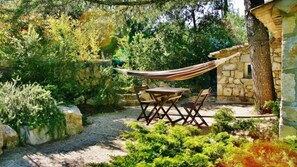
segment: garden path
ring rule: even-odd
[[[0,166],[3,167],[45,167],[80,167],[87,163],[96,162],[109,162],[111,156],[121,155],[125,155],[124,145],[124,141],[120,136],[121,133],[129,130],[130,129],[126,126],[128,122],[135,121],[141,109],[137,107],[129,107],[124,110],[108,113],[97,114],[87,117],[90,124],[84,127],[84,131],[80,134],[69,137],[65,139],[44,144],[37,146],[30,146],[20,147],[9,150],[4,150],[4,154],[0,156]],[[201,114],[213,114],[218,109],[224,107],[231,108],[235,113],[244,115],[253,113],[253,107],[249,105],[212,105],[206,104],[204,108],[202,109]],[[207,123],[211,123],[212,119],[210,118],[206,118]]]

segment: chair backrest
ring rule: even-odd
[[[204,89],[200,90],[200,91],[197,97],[194,102],[195,107],[198,103],[200,103],[201,107],[202,106],[204,102],[205,102],[209,95],[212,89],[211,88],[211,87],[207,89]]]
[[[141,104],[141,101],[143,101],[141,97],[141,93],[142,95],[146,89],[150,89],[149,88],[146,84],[145,86],[135,86],[134,89],[138,100]],[[151,99],[152,99],[151,95],[149,95]]]

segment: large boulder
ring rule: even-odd
[[[2,148],[4,143],[3,134],[3,130],[2,125],[3,127],[1,120],[0,122],[0,155],[3,153]]]
[[[51,135],[49,132],[49,127],[39,128],[31,129],[27,126],[23,126],[22,128],[21,126],[20,134],[21,138],[25,140],[23,141],[27,144],[33,145],[37,145],[45,143],[53,140],[60,139],[64,138],[66,136],[65,132],[65,128],[61,128],[55,131],[54,134]]]
[[[19,138],[17,132],[9,126],[7,125],[3,125],[3,126],[2,130],[3,128],[4,140],[4,146],[9,149],[12,148],[16,147],[17,146],[19,142]]]
[[[26,143],[32,145],[37,145],[45,143],[52,140],[52,138],[48,133],[48,128],[41,128],[31,129],[27,126],[22,126],[20,132],[21,138],[23,138],[25,142]]]
[[[65,114],[66,126],[66,134],[68,135],[72,135],[77,134],[81,132],[82,132],[83,128],[82,121],[82,115],[78,107],[76,106],[59,106],[60,111]]]

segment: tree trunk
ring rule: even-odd
[[[264,0],[260,1],[250,0],[244,0],[245,7],[246,11],[246,17],[247,29],[248,41],[250,49],[250,54],[252,71],[252,75],[254,86],[254,94],[255,104],[258,109],[263,112],[263,106],[266,101],[275,100],[275,93],[273,79],[272,71],[272,67],[270,53],[269,37],[268,32],[264,25],[251,14],[249,10],[259,5],[264,3]]]

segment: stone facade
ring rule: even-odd
[[[267,27],[276,39],[282,41],[281,72],[281,100],[280,107],[281,105],[280,113],[279,134],[280,138],[292,135],[297,135],[297,84],[296,86],[297,78],[297,24],[297,0],[272,0],[272,1],[259,7],[252,9],[252,13]],[[275,58],[278,60],[280,58]],[[276,66],[279,68],[279,65]]]
[[[280,137],[283,137],[291,135],[297,135],[297,102],[296,98],[297,94],[297,89],[296,85],[297,79],[296,74],[297,76],[297,28],[296,24],[297,20],[297,12],[286,12],[293,6],[286,6],[283,16],[282,22],[283,38],[283,52],[282,63],[283,61],[282,70],[282,78],[281,82],[282,88],[281,113],[280,124]],[[281,1],[280,5],[287,2]]]
[[[242,102],[253,103],[253,83],[250,66],[251,62],[249,53],[249,49],[247,44],[243,45],[236,46],[211,53],[210,57],[216,58],[218,59],[226,57],[238,52],[242,54],[227,61],[222,65],[217,68],[217,102]],[[281,96],[281,87],[280,83],[281,71],[281,46],[280,42],[275,41],[271,43],[271,48],[272,68],[274,79],[274,83],[277,97],[280,98]]]

